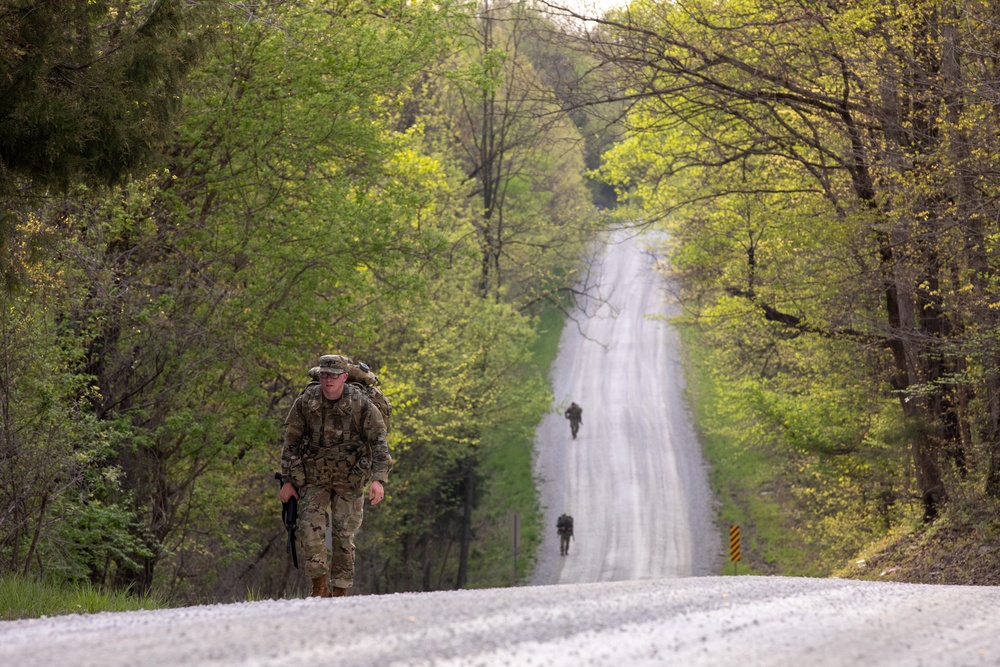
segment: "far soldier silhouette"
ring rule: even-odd
[[[564,417],[570,421],[571,432],[573,439],[576,439],[579,428],[582,423],[582,408],[574,402],[573,401],[564,413]]]
[[[569,546],[570,540],[573,536],[573,517],[564,512],[557,520],[557,530],[560,537],[560,554],[563,556],[568,555]]]

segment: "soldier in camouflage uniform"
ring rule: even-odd
[[[560,537],[560,552],[562,556],[568,555],[570,540],[573,536],[573,517],[564,512],[557,520],[557,531]]]
[[[304,569],[312,584],[312,596],[326,597],[347,595],[353,583],[355,554],[354,535],[363,522],[364,486],[370,482],[369,498],[374,506],[382,500],[391,460],[386,441],[386,429],[382,416],[359,387],[347,383],[349,360],[339,355],[324,355],[319,362],[319,384],[310,384],[295,401],[285,421],[285,435],[281,461],[281,472],[285,481],[279,494],[283,503],[293,496],[299,499],[299,552],[304,558]],[[328,588],[327,576],[328,572],[325,540],[328,507],[332,508],[333,544],[330,573],[333,589]]]
[[[576,439],[579,428],[582,423],[582,407],[572,401],[571,403],[564,413],[564,417],[570,421],[572,439]]]

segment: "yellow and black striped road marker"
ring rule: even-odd
[[[740,533],[738,525],[732,525],[730,528],[730,559],[734,564],[734,574],[736,573],[737,563],[741,559],[740,542]]]

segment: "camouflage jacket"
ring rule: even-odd
[[[325,398],[319,385],[309,385],[295,401],[285,420],[285,434],[281,460],[281,471],[285,481],[291,481],[298,489],[309,483],[348,485],[361,489],[371,479],[386,483],[392,460],[386,443],[386,428],[379,410],[372,405],[362,389],[345,383],[343,395],[337,401],[330,401]]]

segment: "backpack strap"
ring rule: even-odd
[[[320,431],[317,446],[321,448],[325,447],[324,438],[325,421],[326,407],[326,401],[321,398],[320,426]]]
[[[342,399],[347,399],[351,404],[351,409],[345,411],[341,409],[343,435],[342,436],[343,440],[349,439],[351,434],[351,428],[353,421],[353,416],[355,412],[356,401],[352,390],[349,389],[349,385],[345,383],[345,392],[346,396],[342,396]]]

